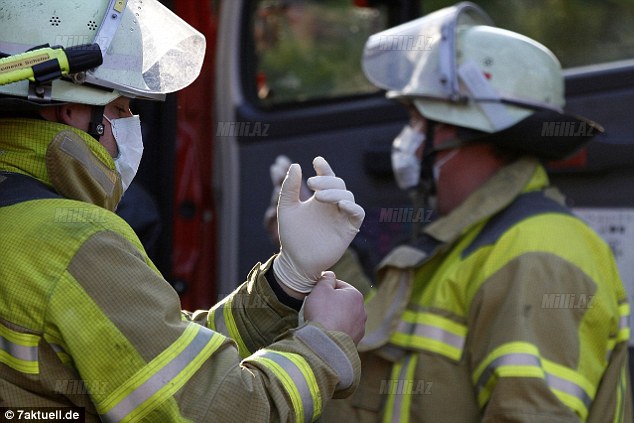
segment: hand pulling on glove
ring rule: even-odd
[[[355,203],[353,194],[347,190],[344,181],[336,176],[325,159],[318,157],[313,160],[313,166],[317,175],[308,179],[307,185],[315,193],[306,201],[300,201],[302,178],[301,167],[297,164],[292,164],[282,185],[277,211],[280,241],[280,253],[274,260],[273,268],[277,279],[293,290],[302,293],[309,293],[323,272],[328,269],[338,261],[359,230],[365,214],[363,208]]]

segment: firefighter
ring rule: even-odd
[[[423,227],[411,243],[397,247],[379,264],[376,293],[366,304],[367,315],[366,334],[358,346],[363,367],[360,388],[347,400],[333,401],[324,412],[323,422],[478,422],[482,421],[547,422],[632,422],[632,393],[628,367],[629,305],[610,247],[565,206],[562,195],[550,185],[542,160],[567,158],[602,128],[594,122],[564,114],[564,84],[560,65],[549,49],[529,38],[495,27],[481,9],[470,3],[460,3],[369,37],[364,52],[363,65],[367,78],[409,109],[411,120],[393,142],[392,164],[399,187],[412,191],[425,207],[434,206],[440,217]],[[580,130],[543,132],[543,128],[572,126]]]
[[[51,0],[44,2],[0,1],[0,97],[0,391],[0,407],[83,407],[86,421],[216,422],[313,421],[332,397],[347,397],[358,385],[360,365],[355,345],[363,335],[365,316],[361,294],[331,273],[321,273],[339,258],[357,232],[365,213],[322,157],[313,161],[317,176],[308,180],[314,196],[300,203],[301,168],[292,165],[280,194],[279,213],[281,252],[262,264],[256,264],[245,283],[214,308],[192,313],[181,311],[179,298],[152,263],[132,229],[113,212],[137,170],[143,149],[139,118],[129,111],[130,98],[159,99],[190,84],[198,76],[205,50],[205,38],[155,0],[127,1],[90,0],[74,1]],[[298,325],[298,310],[304,304],[303,324]]]

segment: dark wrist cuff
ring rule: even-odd
[[[265,277],[276,296],[279,301],[283,304],[297,311],[301,309],[303,301],[292,297],[285,292],[280,285],[280,283],[276,280],[273,269],[273,266],[270,267],[265,274]]]

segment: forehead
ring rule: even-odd
[[[117,98],[109,103],[108,103],[106,107],[117,107],[128,108],[130,104],[131,99],[123,96]]]

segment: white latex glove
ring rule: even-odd
[[[359,230],[365,214],[363,208],[354,202],[354,195],[347,190],[344,181],[336,176],[325,159],[318,157],[313,160],[313,166],[317,175],[308,179],[307,185],[315,193],[306,201],[300,201],[300,193],[302,182],[302,171],[298,164],[292,164],[282,185],[278,206],[278,224],[281,248],[280,253],[274,260],[273,267],[277,280],[295,291],[302,293],[309,293],[323,273],[339,260]]]

